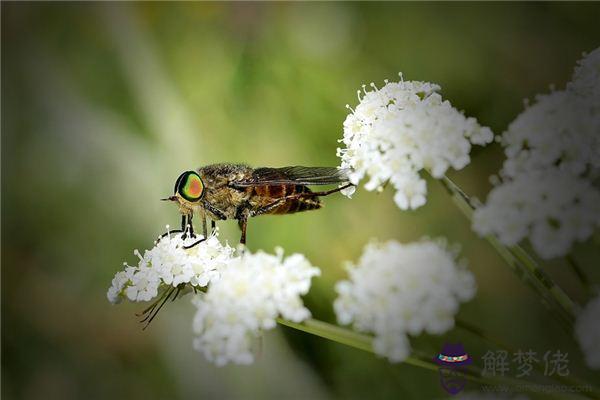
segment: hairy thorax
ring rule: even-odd
[[[235,219],[240,208],[245,206],[250,196],[249,191],[245,190],[236,189],[230,186],[230,183],[243,180],[252,176],[252,168],[245,165],[215,164],[199,168],[198,172],[205,183],[205,194],[203,200],[219,210],[224,214],[227,219]],[[218,220],[219,216],[214,214],[208,209],[206,209],[207,214],[213,219]]]

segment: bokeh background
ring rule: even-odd
[[[170,304],[148,330],[142,331],[134,315],[142,305],[109,305],[105,293],[122,261],[135,261],[132,250],[151,247],[153,238],[180,219],[174,206],[157,200],[171,193],[174,180],[181,171],[214,162],[244,162],[256,166],[339,165],[335,153],[348,103],[354,105],[360,84],[396,78],[400,70],[406,78],[441,83],[444,97],[500,134],[522,109],[524,100],[568,81],[577,58],[600,45],[599,4],[351,3],[2,3],[2,399],[108,399],[393,398],[420,399],[445,397],[435,373],[404,365],[394,365],[368,354],[281,327],[267,334],[255,366],[215,368],[192,350],[192,305],[186,300]],[[304,254],[324,271],[305,300],[315,317],[333,322],[333,285],[345,275],[343,261],[356,259],[370,238],[412,241],[424,236],[443,236],[461,245],[480,286],[476,298],[461,308],[460,317],[494,333],[515,348],[569,352],[571,375],[598,381],[583,368],[580,352],[536,298],[506,267],[487,243],[477,238],[438,182],[428,181],[429,203],[414,213],[395,208],[390,190],[380,194],[361,191],[351,201],[339,195],[326,198],[324,210],[283,217],[260,217],[249,222],[249,248],[271,250],[276,246]],[[468,192],[483,198],[491,186],[487,178],[501,166],[502,150],[495,144],[473,153],[473,162],[464,170],[450,175]],[[411,343],[434,356],[447,341],[460,341],[476,359],[493,347],[459,328],[439,337],[423,335]],[[585,301],[584,293],[562,259],[550,264],[549,271],[577,301]],[[582,243],[574,254],[594,281],[600,281],[592,247]],[[236,244],[240,236],[235,222],[220,223],[224,238]]]

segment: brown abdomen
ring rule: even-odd
[[[288,214],[305,211],[317,209],[321,208],[321,205],[318,199],[314,198],[301,198],[297,199],[286,200],[286,202],[272,211],[271,214]]]
[[[292,199],[288,199],[283,203],[266,214],[288,214],[305,211],[317,209],[321,208],[320,200],[316,197],[299,197]],[[273,186],[268,186],[256,187],[255,190],[256,194],[268,198],[273,202],[284,197],[304,193],[312,193],[308,187],[301,185],[275,185]]]

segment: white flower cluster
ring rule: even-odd
[[[578,61],[577,65],[575,69],[572,81],[566,86],[569,90],[581,96],[586,97],[593,101],[596,105],[600,105],[600,48],[598,48],[585,56],[582,60]]]
[[[562,256],[569,252],[574,242],[586,240],[600,224],[599,210],[600,190],[591,184],[600,170],[600,85],[600,48],[580,62],[572,81],[565,90],[537,96],[536,103],[528,107],[511,124],[501,139],[506,158],[497,183],[488,196],[487,203],[474,212],[473,229],[481,235],[496,234],[505,245],[513,245],[528,237],[536,252],[543,258]]]
[[[194,341],[194,348],[204,354],[206,358],[217,365],[224,365],[230,362],[238,364],[249,364],[253,362],[252,344],[261,331],[271,329],[275,326],[277,316],[295,322],[300,322],[310,317],[310,312],[304,306],[300,296],[306,294],[310,287],[312,277],[320,274],[320,270],[312,265],[303,255],[295,254],[284,258],[282,249],[277,249],[275,256],[261,251],[252,254],[247,251],[240,256],[232,259],[221,271],[220,279],[211,283],[207,292],[199,294],[192,300],[198,309],[194,319],[193,329],[197,336]]]
[[[227,245],[221,245],[216,233],[189,250],[183,248],[202,237],[183,240],[180,234],[170,234],[160,239],[151,250],[146,250],[143,256],[137,251],[133,252],[138,256],[139,262],[137,266],[131,266],[125,263],[125,269],[116,274],[107,293],[108,300],[113,303],[119,303],[124,296],[132,301],[149,301],[158,295],[158,291],[161,285],[177,286],[184,283],[197,287],[205,287],[212,281],[218,278],[220,271],[232,257],[233,249]]]
[[[426,203],[426,183],[418,173],[423,169],[428,169],[435,178],[441,178],[449,167],[459,170],[469,164],[472,144],[484,145],[493,141],[493,133],[489,128],[480,126],[474,118],[467,118],[439,94],[440,86],[428,82],[410,81],[386,82],[380,90],[372,83],[373,90],[366,90],[363,85],[362,99],[359,92],[359,104],[344,121],[343,148],[338,148],[337,154],[341,159],[341,168],[351,168],[350,181],[356,185],[368,175],[370,179],[364,186],[368,191],[379,190],[389,181],[396,190],[394,200],[400,209],[416,209]]]
[[[470,300],[475,295],[476,287],[474,276],[468,271],[464,262],[458,260],[458,251],[447,247],[444,241],[423,240],[405,245],[393,240],[385,243],[373,242],[366,246],[357,264],[348,264],[349,280],[337,282],[336,289],[338,296],[333,305],[340,324],[353,324],[354,328],[363,332],[370,332],[375,335],[374,348],[376,353],[394,362],[402,361],[410,355],[410,346],[407,335],[418,335],[424,331],[433,334],[442,334],[453,327],[455,315],[458,311],[460,303]]]
[[[600,110],[591,103],[588,98],[577,95],[568,90],[537,96],[536,103],[530,106],[513,121],[506,132],[502,135],[501,142],[505,149],[506,158],[501,173],[503,178],[514,178],[520,173],[536,170],[544,171],[555,166],[576,176],[584,174],[589,170],[600,168]]]
[[[579,343],[588,366],[593,369],[600,369],[600,295],[589,302],[578,317],[575,326],[575,334],[576,338]]]
[[[540,256],[547,259],[567,254],[575,241],[582,241],[589,237],[600,224],[600,192],[587,180],[554,168],[545,171],[533,170],[521,173],[514,178],[492,189],[485,204],[478,208],[474,214],[473,229],[481,235],[495,234],[504,245],[513,246],[526,237],[530,239],[532,246]]]

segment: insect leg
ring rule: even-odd
[[[193,214],[190,214],[188,217],[188,225],[190,236],[190,238],[195,238],[196,236],[194,232],[193,224],[192,222]]]
[[[206,240],[207,239],[203,237],[203,238],[189,245],[185,246],[183,246],[183,249],[188,249],[192,248]]]
[[[207,235],[207,231],[206,218],[206,214],[203,210],[202,213],[202,221],[203,235],[206,239]]]
[[[245,245],[246,243],[246,238],[247,220],[247,216],[243,216],[242,218],[238,220],[238,223],[242,232],[240,243]]]
[[[187,238],[188,228],[188,224],[190,216],[183,214],[182,217],[182,227],[183,235],[180,237],[185,240]]]
[[[284,203],[288,198],[289,197],[283,197],[269,204],[251,212],[250,215],[252,217],[260,215],[268,212],[278,207]]]
[[[212,220],[211,221],[211,234],[214,234],[216,230],[216,221]]]
[[[202,225],[203,225],[204,234],[201,239],[200,239],[193,243],[189,245],[183,246],[184,249],[190,249],[201,243],[207,239],[206,230],[206,223],[205,216],[204,214],[202,215],[203,221]],[[189,236],[195,238],[196,236],[193,232],[193,226],[190,224],[191,235]]]
[[[317,192],[306,192],[298,193],[279,198],[279,199],[267,205],[256,210],[251,212],[251,216],[257,216],[268,212],[284,203],[285,201],[294,199],[303,198],[309,198],[321,196],[326,196],[333,193],[340,191],[354,185],[350,183],[341,187],[333,189],[327,191]]]
[[[221,220],[226,220],[227,218],[224,212],[215,207],[210,204],[206,202],[203,203],[203,204],[205,208],[215,215]]]
[[[164,233],[165,234],[160,235],[159,240],[171,234],[176,233],[180,233],[185,232],[182,230],[173,230],[169,231]]]
[[[309,197],[322,196],[326,196],[330,194],[338,192],[352,186],[355,186],[351,183],[349,183],[345,185],[337,188],[325,191],[319,192],[300,193],[297,197]]]
[[[186,222],[187,218],[185,214],[183,214],[181,220],[181,229],[179,230],[171,230],[159,236],[159,240],[173,233],[181,233],[179,232],[185,233],[186,227]]]
[[[237,207],[236,213],[234,218],[238,220],[238,224],[242,232],[242,237],[241,235],[240,243],[245,245],[246,241],[246,235],[247,221],[249,216],[251,216],[251,212],[249,209],[249,204],[246,200],[246,202]]]

